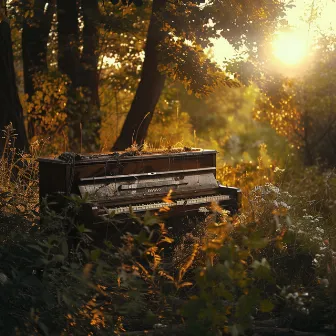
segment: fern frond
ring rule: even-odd
[[[190,268],[195,259],[199,248],[199,244],[197,243],[196,242],[193,246],[193,250],[191,254],[188,259],[180,269],[179,272],[178,279],[178,283],[180,283],[188,269]]]

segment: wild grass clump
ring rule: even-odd
[[[4,147],[0,159],[0,205],[1,241],[8,239],[11,234],[29,230],[32,225],[37,225],[39,205],[38,188],[38,166],[36,160],[38,156],[40,146],[37,142],[31,145],[29,154],[20,152],[15,147],[15,131],[11,124],[5,128],[3,138]]]

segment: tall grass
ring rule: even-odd
[[[15,147],[15,142],[16,138],[15,131],[10,123],[3,132],[3,140],[4,146],[0,160],[0,241],[5,242],[12,236],[21,232],[25,232],[29,231],[31,227],[38,224],[39,214],[38,177],[38,166],[36,159],[38,156],[40,145],[37,143],[32,144],[30,148],[30,153],[23,153],[18,151]]]

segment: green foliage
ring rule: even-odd
[[[229,164],[233,164],[240,161],[247,162],[251,161],[256,163],[259,152],[260,145],[264,143],[268,145],[268,152],[272,154],[272,158],[279,161],[288,147],[285,140],[276,134],[269,125],[258,122],[254,117],[254,109],[256,100],[259,96],[259,91],[252,85],[248,87],[232,88],[220,87],[206,98],[202,99],[198,99],[193,96],[179,93],[181,109],[189,114],[197,136],[197,146],[205,148],[216,148],[221,152],[220,161]]]
[[[190,121],[188,113],[184,112],[179,112],[179,107],[177,102],[176,107],[176,111],[174,114],[173,112],[165,115],[164,112],[157,112],[155,116],[152,124],[149,129],[149,133],[146,141],[155,148],[170,147],[180,147],[184,146],[195,147],[196,140],[193,131],[193,127]]]
[[[230,221],[225,221],[211,226],[209,232],[213,236],[205,247],[205,252],[208,263],[198,272],[196,282],[198,289],[197,294],[191,297],[183,309],[183,314],[187,318],[187,335],[221,335],[227,333],[234,335],[242,334],[247,328],[251,327],[252,317],[256,312],[258,308],[263,312],[270,312],[273,308],[273,304],[263,294],[257,286],[259,281],[273,281],[269,264],[264,257],[260,262],[251,258],[253,251],[263,248],[268,244],[268,240],[262,237],[252,226],[238,225],[233,230]],[[224,233],[224,240],[219,239]],[[232,236],[229,231],[234,231]]]
[[[160,48],[162,61],[161,69],[174,79],[179,79],[187,89],[198,95],[206,95],[221,83],[230,87],[238,85],[237,81],[227,76],[223,76],[221,71],[216,64],[212,63],[204,53],[205,48],[211,46],[210,38],[224,37],[235,47],[245,45],[249,51],[253,53],[254,42],[261,46],[279,17],[283,16],[285,7],[283,3],[277,1],[263,2],[256,5],[253,1],[245,0],[238,4],[220,1],[214,1],[208,4],[200,5],[192,1],[181,2],[177,1],[168,2],[166,10],[163,16],[164,24],[164,30],[168,33]],[[244,34],[245,38],[241,38]]]
[[[66,107],[68,103],[67,88],[67,84],[68,78],[58,73],[49,72],[48,74],[36,73],[34,77],[34,82],[35,94],[30,98],[26,96],[21,100],[25,111],[27,115],[27,119],[29,124],[33,125],[33,133],[35,136],[31,139],[31,143],[37,140],[44,139],[45,143],[45,147],[44,149],[46,153],[56,153],[64,149],[66,145],[65,140],[67,136],[65,131],[67,122],[67,111]]]
[[[274,302],[278,310],[283,309],[287,315],[286,324],[309,331],[318,330],[333,313],[335,308],[334,294],[335,286],[335,270],[334,265],[335,251],[335,230],[333,225],[335,216],[334,199],[334,173],[330,171],[321,171],[319,167],[304,168],[295,158],[287,161],[286,168],[282,169],[267,161],[263,164],[260,159],[258,167],[248,164],[240,164],[233,168],[227,167],[217,175],[225,184],[242,186],[244,197],[243,201],[244,207],[243,213],[246,217],[247,222],[255,222],[272,243],[258,254],[258,257],[263,256],[268,260],[273,271],[275,282],[281,290],[277,295],[278,299]],[[272,293],[274,289],[268,287],[267,292]]]
[[[117,3],[122,2],[123,5],[130,5],[134,3],[135,6],[142,6],[143,2],[142,0],[120,0],[122,1],[116,0],[111,0],[111,3],[114,5],[119,4]]]

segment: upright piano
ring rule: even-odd
[[[52,200],[62,195],[77,195],[83,199],[87,209],[94,218],[103,218],[112,214],[116,216],[127,216],[132,212],[139,214],[149,211],[156,212],[166,208],[165,215],[172,216],[187,215],[191,213],[207,213],[214,202],[233,215],[237,213],[241,205],[241,193],[238,188],[221,185],[216,179],[216,150],[188,149],[184,148],[169,151],[153,152],[134,152],[130,151],[95,155],[83,155],[71,153],[64,153],[56,158],[39,158],[39,165],[40,199],[47,197]]]

